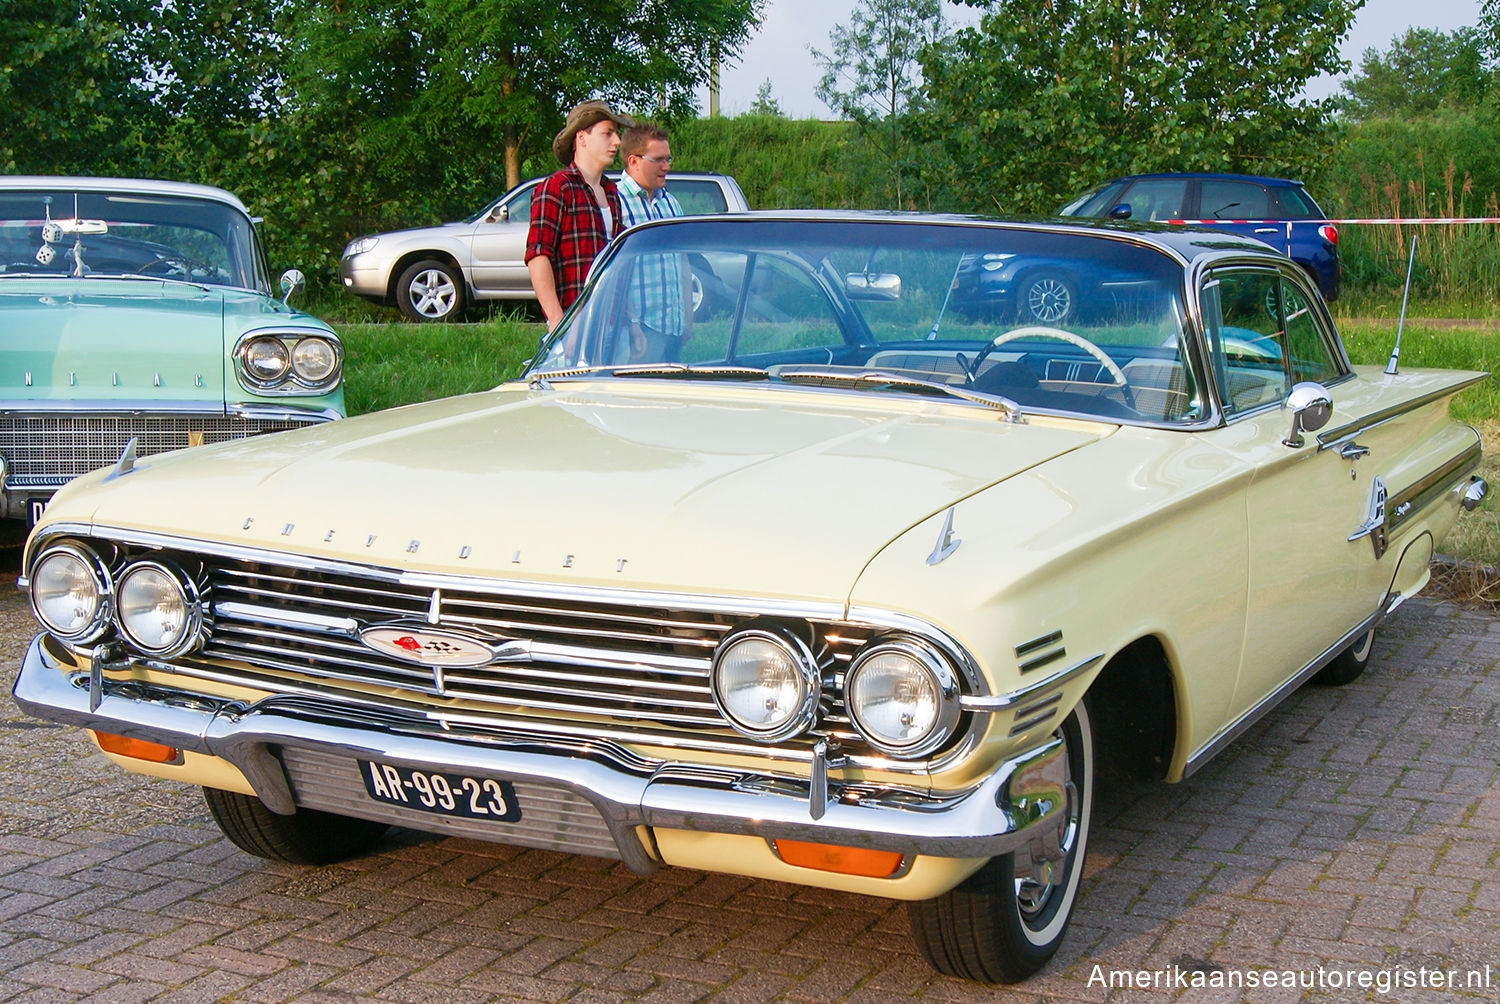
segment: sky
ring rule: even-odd
[[[748,111],[764,81],[771,80],[771,95],[785,115],[794,118],[830,118],[833,113],[812,93],[823,71],[808,46],[827,52],[831,50],[830,30],[846,20],[856,4],[855,0],[767,0],[762,26],[748,44],[736,65],[727,66],[721,74],[720,113],[732,116]],[[1367,0],[1342,48],[1343,57],[1355,65],[1366,48],[1384,49],[1411,26],[1447,31],[1479,22],[1480,0]],[[944,12],[951,25],[977,24],[980,14],[975,9],[944,2]],[[1321,98],[1339,91],[1338,78],[1323,77],[1309,83],[1308,97]],[[707,88],[700,89],[699,107],[707,113]]]

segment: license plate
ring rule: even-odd
[[[366,761],[358,761],[366,791],[372,799],[384,803],[444,815],[515,823],[522,817],[512,786],[509,782],[448,772],[428,771]]]
[[[33,526],[40,520],[50,499],[51,498],[32,498],[27,501],[27,526]]]

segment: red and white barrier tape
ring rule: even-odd
[[[1388,224],[1411,225],[1448,224],[1500,224],[1500,217],[1469,217],[1465,218],[1341,218],[1293,220],[1216,219],[1198,220],[1175,219],[1164,221],[1171,224],[1208,226],[1230,224],[1254,224],[1282,226],[1293,223],[1334,224],[1338,225],[1353,224]]]

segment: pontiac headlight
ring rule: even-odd
[[[767,743],[782,740],[810,728],[816,719],[820,687],[816,661],[805,643],[788,630],[749,628],[728,636],[715,654],[712,669],[712,694],[716,705],[738,732]]]
[[[108,580],[102,565],[91,553],[70,544],[54,548],[43,554],[33,569],[30,578],[30,599],[34,614],[50,633],[62,641],[77,644],[92,642],[102,635],[108,624]]]
[[[174,655],[186,650],[195,639],[199,620],[196,587],[180,572],[156,562],[141,562],[129,568],[121,578],[117,588],[117,618],[121,632],[134,647],[153,655]]]
[[[915,639],[902,638],[876,642],[856,658],[844,683],[846,703],[855,726],[872,746],[892,756],[911,758],[928,754],[942,745],[952,734],[960,713],[957,679],[949,663],[932,647]]]
[[[315,385],[323,383],[336,373],[339,363],[338,354],[331,343],[326,339],[319,337],[307,337],[298,341],[291,353],[291,367],[298,379],[308,384]]]
[[[249,342],[244,348],[243,361],[246,372],[250,379],[259,384],[272,384],[284,378],[291,365],[291,354],[281,339],[274,337],[262,337]]]

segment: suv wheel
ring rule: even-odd
[[[465,298],[462,278],[455,267],[444,262],[429,259],[418,261],[404,270],[397,282],[396,297],[399,308],[411,321],[419,322],[457,320],[462,313]]]

